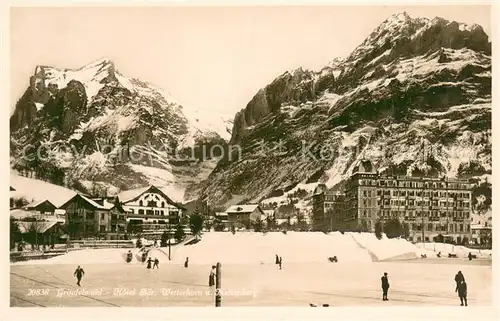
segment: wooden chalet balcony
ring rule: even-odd
[[[166,215],[162,215],[148,214],[128,213],[130,214],[126,214],[126,218],[132,218],[132,219],[136,218],[140,218],[145,219],[145,218],[158,220],[175,219],[179,219],[179,215],[177,214],[173,215],[173,214]]]

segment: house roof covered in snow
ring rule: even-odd
[[[233,214],[250,213],[254,212],[257,208],[261,213],[264,213],[258,204],[244,204],[240,205],[234,205],[228,208],[226,211],[227,214]]]
[[[25,206],[26,209],[31,210],[38,210],[43,204],[46,208],[54,210],[57,208],[53,203],[48,200],[39,200],[41,201],[36,201],[29,204]]]
[[[136,200],[146,193],[155,193],[159,194],[166,199],[169,204],[180,208],[185,209],[182,205],[174,201],[164,192],[159,188],[155,186],[151,185],[151,186],[130,190],[122,191],[117,195],[120,202],[125,203],[131,202]]]
[[[95,208],[98,209],[108,210],[114,207],[114,204],[107,203],[106,201],[104,205],[100,204],[90,198],[87,197],[81,194],[77,194],[74,196],[61,206],[60,209],[65,209],[75,198],[79,198],[83,200]]]
[[[14,218],[15,219],[22,219],[33,216],[36,214],[32,211],[31,211],[24,209],[14,209],[10,211],[10,217]]]
[[[61,226],[58,221],[46,221],[26,222],[23,221],[18,223],[19,229],[21,233],[27,233],[31,228],[35,229],[38,233],[44,233],[48,230],[54,226],[59,224]]]

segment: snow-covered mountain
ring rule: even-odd
[[[39,178],[63,185],[77,187],[81,189],[93,189],[97,186],[108,188],[108,192],[138,187],[152,183],[164,186],[176,186],[181,194],[192,185],[205,178],[216,163],[213,159],[202,164],[199,157],[190,161],[193,146],[201,144],[224,144],[229,137],[227,116],[212,114],[200,122],[200,111],[187,108],[177,102],[167,93],[144,81],[123,76],[109,59],[102,59],[77,69],[63,69],[47,66],[37,66],[34,74],[30,79],[30,85],[18,102],[10,121],[12,166],[19,171],[35,172]],[[37,149],[41,151],[41,155],[34,157]]]
[[[484,185],[484,176],[491,175],[491,44],[480,25],[467,25],[443,19],[410,18],[405,12],[390,17],[377,28],[347,57],[334,59],[318,72],[300,69],[286,72],[258,91],[245,108],[236,114],[230,144],[242,147],[242,158],[222,159],[205,183],[202,196],[215,203],[253,202],[288,196],[299,188],[312,191],[317,183],[321,182],[332,188],[338,188],[351,173],[357,162],[369,158],[380,170],[402,175],[423,175],[473,178],[491,194],[491,186]]]

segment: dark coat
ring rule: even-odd
[[[383,289],[388,289],[390,287],[388,279],[386,276],[382,276],[381,279],[381,284]]]
[[[458,293],[459,297],[466,297],[467,293],[467,284],[465,282],[461,282],[458,286]]]
[[[209,286],[214,286],[215,284],[215,273],[211,272],[209,276]]]
[[[463,275],[464,274],[458,273],[457,273],[455,277],[455,281],[457,284],[458,286],[459,282],[464,281],[465,283],[465,279]]]
[[[82,277],[84,274],[84,270],[81,268],[77,268],[74,273],[74,275],[78,278],[82,278]]]

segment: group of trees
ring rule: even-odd
[[[23,242],[30,244],[32,249],[38,249],[42,246],[47,245],[53,245],[54,241],[50,244],[45,244],[45,239],[43,236],[43,232],[45,228],[44,222],[35,220],[27,221],[18,221],[11,217],[10,220],[10,248],[11,250],[15,248],[16,244]],[[23,224],[24,232],[22,233],[20,228],[20,224]]]
[[[394,238],[399,237],[408,238],[410,233],[408,226],[402,224],[397,218],[393,218],[384,222],[380,221],[380,220],[376,222],[375,227],[375,234],[378,239],[382,239],[382,234],[385,233],[388,238]]]

